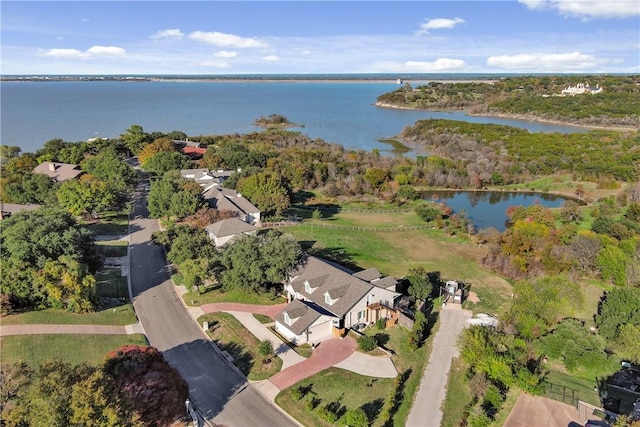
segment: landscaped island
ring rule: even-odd
[[[303,127],[303,126],[291,122],[284,116],[276,114],[272,114],[266,117],[262,116],[254,121],[254,125],[266,128],[280,128]]]

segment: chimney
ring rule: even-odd
[[[49,164],[49,170],[51,171],[55,171],[56,169],[56,164],[52,162],[52,163]]]

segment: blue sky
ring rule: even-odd
[[[81,1],[1,1],[1,74],[246,74],[309,73],[548,73],[568,72],[587,73],[640,73],[640,0],[405,1],[228,1]]]

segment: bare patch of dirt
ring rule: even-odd
[[[518,398],[515,405],[504,424],[505,427],[527,427],[532,425],[532,420],[535,420],[535,425],[550,427],[565,427],[574,423],[583,424],[579,422],[579,417],[578,410],[572,406],[546,398],[535,396],[531,396],[523,392]]]
[[[476,292],[470,291],[468,296],[467,299],[469,301],[475,304],[479,303],[480,302],[480,298],[478,296]]]

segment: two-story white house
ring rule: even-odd
[[[395,289],[397,281],[390,277],[383,278],[375,268],[354,273],[340,266],[313,256],[309,256],[291,275],[284,287],[290,302],[276,317],[276,330],[290,341],[297,343],[317,343],[335,336],[340,336],[348,329],[360,323],[370,324],[382,317],[388,316],[388,312],[393,311],[395,299],[401,295]]]

